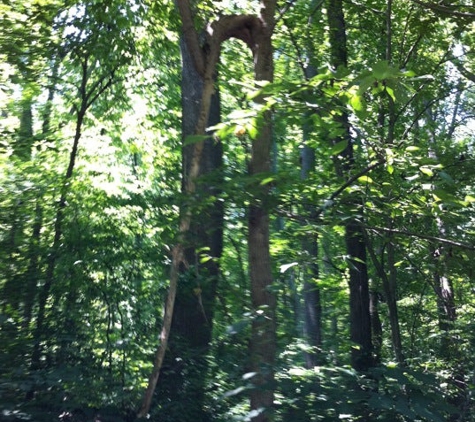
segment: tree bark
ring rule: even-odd
[[[383,285],[387,301],[390,321],[392,346],[395,354],[396,360],[400,365],[405,365],[405,360],[403,352],[399,321],[399,316],[397,304],[397,269],[395,265],[395,251],[393,239],[390,239],[387,248],[388,264],[389,276],[383,278]]]
[[[207,412],[204,404],[207,376],[207,357],[212,336],[212,327],[217,285],[219,274],[219,259],[221,255],[223,242],[223,207],[221,201],[215,200],[205,206],[200,206],[199,216],[192,212],[189,230],[184,239],[184,257],[186,265],[180,265],[180,282],[178,283],[170,334],[169,349],[165,363],[168,369],[162,371],[163,380],[159,389],[167,399],[167,403],[163,403],[161,420],[198,422],[210,420],[211,416]],[[181,41],[182,58],[182,140],[194,134],[199,115],[204,83],[191,57],[186,42]],[[217,186],[221,185],[222,145],[218,140],[209,138],[204,141],[203,151],[200,160],[198,178],[206,175],[212,177],[212,181],[204,182],[197,181],[193,198],[216,198],[220,195]],[[183,145],[183,192],[187,194],[186,187],[190,184],[187,179],[190,174],[194,145]],[[220,122],[219,92],[215,91],[211,99],[208,126],[213,126]],[[204,251],[206,261],[202,262],[200,251]]]
[[[352,348],[351,361],[352,365],[355,369],[363,371],[369,369],[373,364],[372,351],[372,343],[371,320],[369,305],[369,293],[366,254],[366,249],[363,230],[360,220],[361,217],[353,216],[347,222],[345,228],[345,240],[347,253],[349,257],[350,321],[350,339],[358,346]],[[348,58],[346,38],[346,27],[343,9],[342,0],[329,0],[327,12],[328,17],[331,63],[334,68],[346,67]],[[334,120],[344,131],[344,135],[331,140],[335,143],[347,140],[347,147],[340,155],[341,161],[337,158],[335,162],[336,171],[339,176],[348,176],[354,166],[353,149],[351,136],[349,130],[348,114],[344,109],[340,115],[336,114]],[[352,209],[356,209],[362,215],[362,210],[359,198],[355,198],[351,200]]]
[[[393,242],[391,240],[387,246],[387,260],[389,276],[386,272],[382,264],[375,254],[374,249],[366,232],[365,233],[365,241],[372,261],[378,275],[382,280],[384,296],[388,307],[388,311],[391,330],[391,340],[395,357],[397,362],[402,365],[404,365],[405,361],[402,348],[397,303],[397,296],[396,292],[397,282],[397,271],[395,265],[395,254]],[[373,328],[373,334],[375,331],[374,326]]]
[[[305,238],[302,242],[302,247],[308,254],[308,258],[310,261],[304,274],[304,284],[303,288],[304,304],[304,333],[307,341],[312,350],[305,353],[306,366],[310,369],[318,365],[319,361],[319,351],[322,341],[322,332],[321,328],[322,318],[322,307],[320,297],[320,290],[317,284],[317,280],[319,276],[318,255],[318,237],[316,233],[315,237]],[[307,145],[310,130],[307,125],[303,127],[304,144],[300,151],[301,167],[301,178],[304,180],[308,178],[309,172],[313,170],[315,166],[315,150]],[[316,212],[315,207],[307,206],[306,210],[313,221]]]
[[[254,414],[251,421],[258,422],[270,422],[274,398],[274,368],[276,349],[276,326],[275,315],[276,299],[270,288],[273,282],[269,244],[269,213],[266,201],[269,191],[269,186],[260,186],[258,195],[253,199],[249,208],[248,231],[249,268],[250,273],[252,306],[254,313],[250,345],[250,356],[252,368],[256,374],[253,379],[254,388],[251,392],[251,410]],[[256,42],[254,51],[255,75],[256,81],[273,81],[273,53],[271,37],[274,25],[274,17],[276,4],[274,0],[262,0],[261,5],[261,14],[262,30],[256,34]],[[252,142],[249,169],[250,176],[271,172],[272,122],[272,116],[270,111],[266,111],[263,116],[262,123],[258,129],[258,135]],[[263,97],[257,100],[264,103]]]

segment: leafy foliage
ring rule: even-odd
[[[467,5],[435,5],[429,9],[417,2],[401,3],[388,10],[388,2],[345,3],[349,57],[348,67],[331,68],[325,9],[320,2],[296,1],[281,7],[274,36],[275,82],[254,84],[250,56],[236,39],[223,44],[218,74],[223,116],[214,133],[224,149],[223,179],[212,173],[199,181],[217,193],[211,197],[186,197],[181,193],[180,92],[180,24],[173,2],[34,0],[1,4],[0,57],[0,339],[0,397],[2,420],[133,421],[151,369],[166,291],[170,253],[178,232],[179,211],[184,205],[197,219],[216,199],[225,205],[224,246],[212,326],[213,336],[206,364],[196,359],[196,373],[206,381],[202,406],[213,421],[252,420],[246,398],[252,386],[247,347],[252,323],[260,315],[251,311],[246,223],[248,208],[263,186],[270,188],[265,204],[272,218],[271,248],[277,305],[279,359],[277,363],[275,421],[314,421],[361,420],[434,421],[473,420],[474,312],[473,286],[474,222],[473,52],[475,35]],[[380,362],[365,373],[350,368],[350,351],[360,346],[349,341],[349,273],[356,261],[345,250],[345,224],[354,219],[364,228],[373,315],[373,346]],[[274,162],[272,172],[249,176],[247,170],[264,111],[274,110]],[[321,292],[322,344],[312,349],[304,333],[305,282]],[[209,21],[223,13],[255,13],[254,5],[238,2],[198,2],[195,19]],[[404,362],[397,363],[385,277],[393,281]],[[152,411],[160,419],[173,405],[185,414],[194,396],[175,404],[162,401]],[[304,146],[315,152],[315,164],[304,179],[301,173],[301,153]],[[334,171],[352,145],[355,163],[347,176]],[[164,370],[188,380],[193,378],[176,363]],[[307,369],[305,355],[316,352],[320,365]],[[316,256],[302,246],[310,239],[319,244]],[[348,114],[348,128],[338,124],[338,116]],[[206,250],[201,250],[202,264],[211,258]],[[190,136],[185,142],[191,145],[203,139]],[[331,144],[348,130],[351,137]],[[51,286],[47,289],[49,268],[53,268]],[[79,149],[73,153],[75,134]],[[35,364],[35,349],[41,353]]]

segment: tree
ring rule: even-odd
[[[352,349],[352,366],[358,370],[368,370],[373,364],[373,353],[371,321],[369,302],[369,286],[367,268],[367,260],[363,229],[361,223],[362,215],[361,198],[349,199],[349,212],[355,215],[349,217],[345,225],[345,242],[348,255],[350,299],[350,340],[356,344]],[[348,56],[346,38],[346,26],[342,2],[337,0],[329,2],[328,9],[329,35],[331,50],[331,63],[335,69],[347,67],[348,63]],[[348,113],[344,109],[339,112],[335,118],[336,123],[340,126],[343,135],[332,140],[334,146],[340,142],[345,143],[346,147],[342,152],[340,157],[335,162],[336,174],[341,177],[349,177],[354,167],[353,141],[351,138]]]
[[[202,94],[193,135],[206,138],[206,126],[210,115],[211,103],[214,90],[214,79],[222,42],[231,37],[239,38],[249,46],[256,58],[255,67],[256,81],[270,81],[273,75],[271,39],[274,22],[275,3],[271,2],[263,2],[261,21],[252,15],[226,16],[212,24],[214,32],[209,36],[205,51],[200,47],[198,34],[194,26],[190,4],[186,1],[181,1],[177,3],[181,15],[184,40],[197,73],[203,80]],[[256,314],[251,341],[251,363],[257,374],[256,388],[251,394],[251,409],[257,412],[256,421],[266,421],[268,417],[261,411],[272,406],[273,396],[271,383],[273,379],[273,365],[275,353],[275,325],[274,312],[275,304],[272,293],[268,290],[272,281],[269,248],[269,220],[267,212],[263,205],[265,190],[264,195],[258,198],[258,205],[251,205],[249,212],[249,253],[251,285],[253,304]],[[183,237],[176,246],[173,253],[169,295],[166,304],[164,325],[153,371],[139,417],[145,416],[150,408],[151,398],[157,382],[169,336],[174,309],[180,265],[186,265]],[[270,169],[270,147],[271,143],[270,110],[263,115],[263,124],[258,129],[258,135],[253,143],[250,167],[250,176],[261,175]],[[184,192],[188,194],[195,194],[197,179],[201,172],[201,164],[206,140],[201,138],[193,146],[193,150],[188,156],[190,161],[184,166],[188,173],[185,178]],[[185,209],[180,225],[180,234],[185,237],[190,231],[191,223],[191,212]],[[207,338],[199,338],[200,343]]]

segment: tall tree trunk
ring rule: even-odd
[[[252,306],[254,313],[250,344],[250,357],[253,370],[256,374],[253,379],[254,388],[251,392],[251,410],[257,414],[251,418],[253,422],[267,422],[271,420],[274,397],[274,368],[276,349],[276,326],[275,315],[276,299],[270,288],[273,282],[269,242],[269,214],[267,202],[269,190],[268,186],[260,186],[258,194],[253,199],[249,208],[248,231],[249,268],[250,273]],[[254,52],[255,74],[256,81],[273,81],[273,52],[271,39],[274,26],[275,0],[262,0],[261,5],[261,14],[262,30],[256,34],[256,48]],[[270,111],[265,111],[261,124],[258,128],[258,135],[252,142],[249,169],[250,176],[271,172],[272,122],[272,116]]]
[[[23,93],[23,98],[21,102],[21,109],[20,124],[17,141],[14,146],[14,154],[24,161],[31,159],[31,153],[33,142],[33,114],[32,110],[33,106],[33,99],[30,93]]]
[[[370,309],[371,321],[372,335],[374,354],[375,364],[379,364],[381,361],[381,355],[383,339],[383,332],[382,325],[379,314],[379,294],[378,289],[373,286],[371,291],[370,289]]]
[[[382,280],[384,296],[388,307],[388,311],[391,330],[391,340],[394,353],[396,360],[400,365],[404,365],[405,361],[402,349],[397,303],[396,285],[397,277],[397,271],[395,265],[395,255],[394,246],[391,240],[387,245],[387,253],[388,275],[381,261],[377,257],[370,240],[365,232],[365,239],[368,250],[374,266],[378,275]],[[373,327],[373,333],[375,332],[376,327]],[[374,323],[378,323],[376,319]]]
[[[449,362],[454,362],[461,353],[454,330],[454,325],[457,319],[455,296],[453,285],[451,278],[447,276],[447,261],[450,257],[451,251],[446,245],[441,244],[437,247],[433,248],[431,252],[435,270],[433,273],[433,287],[436,295],[439,329],[441,330],[440,347],[440,355]],[[450,421],[459,421],[463,416],[463,408],[467,395],[467,385],[465,381],[465,368],[458,366],[453,371],[451,383],[455,391],[454,395],[449,400],[452,405],[456,406],[460,409],[460,413],[455,413],[450,417]],[[434,117],[432,107],[429,105],[426,110],[426,117],[428,121],[429,150],[428,155],[431,159],[439,161],[437,140],[437,134],[435,131],[435,126],[436,118]],[[435,216],[435,220],[437,235],[442,238],[446,237],[447,227],[445,222],[442,217],[444,213]],[[456,115],[461,99],[460,94],[456,94],[455,105],[450,125],[446,131],[446,136],[453,135],[456,122]],[[441,212],[444,209],[440,206]]]
[[[350,339],[358,346],[352,348],[351,363],[355,369],[364,371],[373,365],[372,349],[371,315],[370,315],[366,249],[363,230],[360,221],[360,217],[354,216],[349,219],[345,227],[345,240],[347,253],[349,257],[350,321]],[[327,12],[328,16],[331,63],[334,68],[347,67],[347,58],[346,27],[343,9],[342,0],[329,0]],[[334,117],[335,123],[344,129],[344,136],[333,139],[333,143],[347,141],[347,146],[341,155],[341,162],[335,159],[336,171],[339,176],[348,177],[354,165],[352,141],[349,129],[348,114],[344,109],[341,114]],[[363,214],[359,198],[354,198],[352,202],[352,212]]]
[[[185,131],[193,130],[192,134],[200,136],[205,135],[210,116],[218,106],[217,96],[214,97],[216,72],[222,42],[232,37],[241,38],[253,51],[256,45],[254,37],[261,30],[261,24],[254,15],[224,16],[211,25],[213,30],[205,35],[205,46],[200,45],[200,38],[194,24],[192,9],[188,0],[177,0],[176,4],[181,15],[183,39],[186,44],[183,59],[191,64],[185,69],[189,74],[184,75],[184,83],[191,84],[185,89],[198,90],[194,93],[184,92],[196,101],[201,90],[201,97],[198,101],[199,111],[191,101],[185,101],[193,118],[187,119]],[[138,416],[146,418],[150,409],[154,392],[160,375],[170,335],[178,286],[178,280],[185,268],[196,263],[188,261],[196,259],[196,254],[193,250],[193,243],[188,243],[195,236],[206,238],[205,242],[211,245],[211,253],[219,256],[221,248],[221,228],[199,222],[194,223],[192,210],[189,203],[181,212],[177,242],[172,251],[172,260],[169,290],[165,305],[165,311],[159,345],[156,351],[153,368]],[[181,319],[177,312],[178,322],[174,325],[182,328],[188,338],[197,337],[191,342],[197,346],[208,345],[211,332],[208,319],[212,317],[212,309],[215,293],[218,268],[214,261],[200,267],[211,275],[207,285],[197,285],[200,277],[194,278],[194,284],[189,292],[192,296],[188,303],[193,302],[194,311],[187,310],[184,304],[179,304],[179,309],[186,312],[186,316]],[[210,141],[200,139],[191,145],[184,155],[184,166],[183,191],[192,204],[201,189],[198,183],[199,175],[207,173],[206,168],[216,168],[221,158],[219,152]],[[196,314],[204,333],[191,332],[189,318]],[[214,210],[208,209],[211,218],[218,218],[222,213],[218,205]],[[206,232],[206,228],[211,228],[211,232]],[[204,227],[199,229],[199,223]],[[183,420],[182,413],[179,420]],[[197,80],[192,79],[197,76]]]
[[[305,237],[302,241],[302,249],[306,254],[303,275],[304,280],[303,291],[303,315],[297,315],[298,324],[303,320],[303,336],[312,350],[304,352],[306,368],[314,368],[319,362],[319,351],[322,341],[322,330],[321,326],[322,316],[322,308],[319,288],[317,281],[319,274],[318,255],[319,251],[318,236],[315,232],[313,237]],[[303,127],[302,145],[300,149],[301,179],[305,180],[309,177],[309,173],[315,170],[316,158],[316,150],[308,145],[313,131],[313,124],[311,118],[315,111],[310,110],[305,113]],[[315,64],[315,53],[313,45],[314,40],[307,39],[302,52],[299,45],[299,41],[291,29],[292,25],[284,17],[283,21],[288,30],[291,41],[298,55],[298,61],[303,71],[303,75],[307,81],[317,75],[317,70]],[[312,13],[307,22],[307,29],[310,31],[314,22],[316,13],[321,14],[321,2],[312,0],[310,6]],[[317,213],[313,204],[304,204],[303,208],[306,216],[312,221],[317,220]]]
[[[390,321],[392,344],[396,359],[397,362],[401,365],[405,365],[405,360],[403,352],[400,330],[398,309],[397,304],[397,269],[395,263],[395,250],[393,240],[391,238],[387,246],[387,252],[389,276],[383,278],[383,285],[387,301]]]
[[[8,240],[5,245],[5,251],[9,256],[7,264],[4,273],[5,283],[2,289],[5,298],[9,298],[9,304],[13,309],[18,310],[20,306],[23,291],[20,290],[23,285],[20,274],[20,269],[16,267],[16,258],[20,247],[18,239],[22,237],[24,229],[24,222],[22,218],[22,209],[23,199],[18,199],[13,207],[10,221],[12,222],[8,236]],[[13,146],[13,156],[22,161],[28,161],[31,157],[31,147],[33,143],[33,119],[32,115],[33,99],[27,90],[23,90],[22,95],[20,114],[20,124],[16,139]],[[2,299],[4,313],[8,303]]]
[[[273,403],[273,367],[275,356],[275,297],[269,289],[272,281],[269,246],[269,216],[266,207],[268,187],[260,187],[260,194],[249,207],[249,265],[252,301],[256,316],[253,326],[250,344],[251,361],[257,374],[254,380],[256,387],[251,393],[251,409],[260,414],[252,420],[263,422],[270,420],[268,412],[259,412],[263,409],[271,408]],[[210,113],[214,87],[215,74],[222,42],[232,37],[240,39],[250,47],[254,55],[256,80],[272,80],[273,68],[271,36],[274,24],[275,0],[262,0],[261,20],[251,15],[240,15],[224,16],[210,26],[214,29],[206,37],[206,48],[200,47],[200,39],[195,27],[189,0],[178,0],[177,5],[182,19],[183,37],[196,71],[203,81],[202,94],[197,122],[193,134],[204,136]],[[159,376],[168,342],[171,327],[179,276],[183,266],[187,266],[185,247],[188,237],[192,235],[192,214],[190,209],[184,209],[180,223],[180,236],[177,244],[173,250],[169,292],[165,307],[165,313],[160,344],[157,350],[153,369],[138,417],[143,417],[148,414],[156,384]],[[266,112],[257,138],[253,142],[249,173],[255,175],[270,171],[272,137],[270,112]],[[204,139],[194,143],[185,168],[188,172],[184,181],[184,191],[188,196],[197,192],[197,179],[201,172],[202,157],[206,148]],[[203,290],[199,287],[194,291],[201,294]]]
[[[24,315],[23,328],[25,329],[29,326],[33,312],[33,307],[35,303],[40,275],[41,271],[39,265],[40,255],[41,232],[43,224],[43,194],[41,189],[36,200],[35,213],[35,217],[29,249],[28,256],[29,262],[25,281],[24,304]],[[51,117],[53,109],[53,103],[56,91],[58,72],[61,61],[64,57],[59,56],[54,59],[49,87],[48,88],[48,95],[42,115],[42,135],[45,140],[49,136],[51,129]]]
[[[383,281],[384,294],[388,305],[389,321],[391,328],[391,341],[396,359],[400,365],[404,365],[404,357],[402,349],[401,334],[397,304],[397,269],[395,265],[395,252],[393,240],[391,238],[387,244],[388,275],[381,264],[378,271]],[[387,144],[391,148],[394,144],[394,140],[396,125],[396,109],[394,100],[390,95],[386,95],[381,101],[386,101],[388,105],[380,107],[381,137],[381,145]],[[393,40],[392,29],[393,0],[388,0],[386,8],[386,47],[385,58],[388,63],[392,64],[393,58],[392,50],[393,50],[392,44]],[[384,122],[387,117],[387,129],[384,134]],[[393,221],[388,220],[389,227],[392,227]]]
[[[311,369],[319,364],[319,348],[321,347],[322,339],[321,322],[322,324],[322,307],[320,297],[320,290],[317,284],[317,280],[319,276],[318,255],[318,239],[316,233],[315,237],[305,238],[302,242],[302,248],[307,252],[309,263],[305,266],[303,291],[304,301],[304,330],[306,339],[312,350],[305,353],[306,367]],[[313,171],[315,167],[315,150],[307,145],[310,133],[310,128],[305,124],[303,132],[304,138],[303,140],[304,144],[300,151],[301,169],[301,178],[304,180],[308,178],[309,172]],[[306,209],[311,220],[315,220],[315,207],[307,206]]]
[[[38,197],[35,208],[35,218],[33,226],[33,229],[28,252],[29,258],[29,262],[26,274],[24,297],[24,305],[23,314],[24,318],[22,326],[24,330],[28,329],[32,316],[40,270],[39,265],[39,252],[41,237],[41,232],[43,220],[43,210],[41,202],[41,198]]]
[[[349,274],[350,304],[350,340],[355,343],[358,347],[353,347],[351,359],[352,365],[356,370],[364,371],[369,369],[373,364],[372,349],[372,339],[371,320],[369,302],[369,294],[366,250],[361,225],[357,220],[352,220],[345,225],[345,233],[346,247],[350,262]]]
[[[222,202],[216,200],[200,208],[200,214],[191,216],[190,227],[185,239],[185,264],[181,265],[180,271],[182,275],[177,290],[169,343],[169,352],[166,359],[159,391],[166,392],[167,403],[162,403],[161,420],[200,422],[208,421],[211,417],[206,411],[204,404],[207,376],[207,355],[211,341],[213,316],[219,272],[218,261],[221,255],[223,239],[223,209]],[[182,40],[182,139],[194,134],[199,116],[204,82],[194,65],[186,44]],[[222,144],[214,139],[206,139],[200,159],[198,178],[207,175],[212,177],[212,182],[197,182],[194,197],[202,199],[219,196],[216,186],[221,184],[220,170],[222,165]],[[184,145],[183,150],[183,189],[185,194],[188,185],[194,145]],[[220,119],[219,93],[215,92],[212,97],[207,127],[216,125]]]

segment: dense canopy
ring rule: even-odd
[[[174,0],[4,0],[0,8],[0,421],[130,422],[141,420],[168,422],[431,421],[475,421],[475,3],[471,0],[433,2],[424,0]]]

